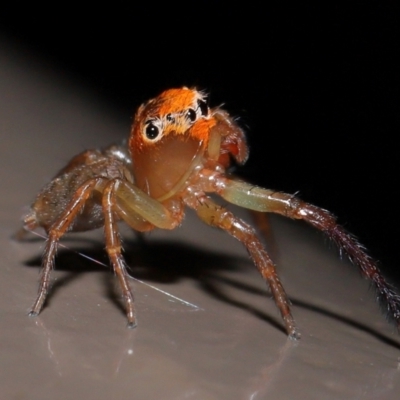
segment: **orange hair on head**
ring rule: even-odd
[[[210,133],[210,129],[217,124],[215,118],[210,118],[212,119],[204,120],[200,120],[195,123],[191,128],[190,131],[190,135],[200,141],[203,141],[205,145],[207,145]]]
[[[158,96],[157,102],[160,102],[159,112],[161,115],[165,115],[169,113],[176,113],[191,107],[195,99],[196,91],[186,87],[176,89],[170,89],[165,91]]]

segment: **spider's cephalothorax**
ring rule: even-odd
[[[29,315],[37,315],[42,309],[50,285],[50,275],[59,238],[68,231],[88,230],[104,226],[106,246],[110,261],[119,280],[124,296],[129,326],[134,328],[136,320],[133,298],[129,285],[118,232],[117,221],[122,220],[137,231],[147,231],[155,228],[172,229],[178,226],[184,217],[185,207],[193,208],[200,219],[209,225],[220,228],[238,240],[245,246],[258,270],[267,283],[283,319],[286,330],[291,338],[298,338],[299,334],[290,310],[290,303],[277,274],[276,268],[253,229],[245,222],[223,207],[214,202],[209,195],[213,193],[233,204],[262,213],[277,213],[293,219],[301,219],[323,232],[339,246],[358,267],[362,275],[371,281],[390,316],[399,327],[400,321],[400,298],[382,275],[374,261],[352,235],[348,234],[336,221],[335,217],[325,210],[304,202],[292,195],[258,187],[235,179],[226,172],[232,158],[239,164],[244,163],[248,155],[248,149],[243,131],[232,117],[224,110],[207,106],[205,93],[185,87],[166,91],[141,106],[136,114],[127,147],[114,145],[102,150],[89,150],[74,157],[38,195],[24,223],[24,230],[32,230],[40,226],[44,228],[48,235],[43,261],[43,269],[38,296]]]
[[[169,89],[156,98],[149,101],[140,107],[135,117],[129,141],[129,148],[134,162],[133,169],[136,185],[154,198],[164,198],[176,188],[186,184],[188,172],[197,167],[207,159],[211,158],[225,165],[229,163],[228,153],[232,154],[240,162],[244,162],[247,157],[247,149],[243,132],[225,112],[217,108],[212,110],[207,106],[205,93],[183,87],[179,89]],[[213,143],[209,142],[214,139]]]

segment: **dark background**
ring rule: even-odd
[[[251,153],[250,161],[238,172],[245,178],[260,185],[293,193],[299,191],[301,198],[331,210],[350,231],[354,232],[391,273],[398,275],[398,191],[397,184],[399,167],[396,137],[399,131],[399,6],[391,4],[352,2],[346,6],[305,4],[293,6],[254,6],[220,2],[196,2],[176,4],[169,2],[161,7],[157,4],[120,6],[116,4],[74,7],[69,3],[55,3],[54,8],[22,7],[18,10],[3,9],[0,15],[0,33],[29,55],[36,57],[58,74],[73,77],[96,92],[98,96],[123,112],[129,118],[138,105],[167,88],[185,85],[207,90],[210,94],[210,105],[214,106],[224,103],[227,110],[240,118],[240,124],[247,130]]]

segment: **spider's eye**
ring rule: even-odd
[[[166,118],[168,122],[175,122],[175,119],[171,114],[167,114]]]
[[[157,138],[160,133],[160,129],[152,122],[148,122],[145,128],[145,134],[148,139],[153,140]]]
[[[208,114],[208,108],[207,103],[203,100],[198,100],[197,103],[202,115],[205,116],[209,115]]]
[[[187,110],[187,116],[190,121],[193,122],[195,121],[197,116],[195,110],[194,110],[190,108],[190,109]]]

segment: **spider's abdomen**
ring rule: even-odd
[[[31,207],[31,212],[27,218],[37,225],[43,227],[47,232],[61,214],[67,208],[77,191],[83,184],[91,179],[100,177],[104,178],[104,183],[114,178],[133,179],[130,170],[129,160],[124,160],[125,152],[120,156],[113,154],[115,147],[123,151],[123,147],[113,145],[103,151],[95,150],[90,150],[83,152],[71,159],[67,166],[60,171],[51,182],[46,185],[39,193]],[[102,200],[101,186],[97,190],[93,190],[90,198],[86,203],[81,213],[75,218],[68,231],[85,231],[95,229],[104,225],[104,218],[101,204]]]

